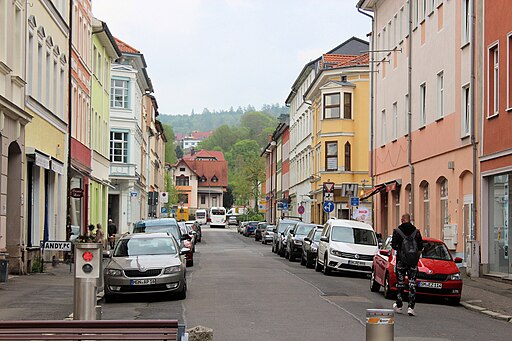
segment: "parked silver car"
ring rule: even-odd
[[[178,298],[185,299],[187,289],[185,259],[183,255],[190,250],[185,248],[181,249],[173,236],[166,233],[153,233],[149,234],[136,234],[123,236],[118,242],[104,271],[104,284],[105,300],[110,301],[116,296],[147,293],[164,293],[177,294]]]
[[[274,225],[267,225],[263,231],[262,232],[262,244],[267,244],[268,242],[272,242],[273,239],[276,226]]]

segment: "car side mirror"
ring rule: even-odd
[[[388,250],[384,249],[380,249],[379,252],[380,255],[389,256],[390,256],[391,252]]]
[[[464,260],[460,257],[455,257],[454,262],[457,263],[462,263],[463,261]]]
[[[198,233],[195,231],[191,231],[191,232],[192,235],[196,235]]]
[[[191,239],[190,235],[186,234],[185,235],[181,235],[183,236],[179,239],[182,240],[191,240]]]
[[[290,231],[290,235],[295,236],[295,232],[294,231]]]
[[[311,240],[307,237],[305,237],[304,240],[304,242],[311,242]]]
[[[185,255],[190,252],[190,249],[189,248],[185,248],[185,247],[181,249],[179,254],[181,255]]]
[[[325,237],[321,237],[320,240],[321,241],[325,242],[329,242],[329,238],[324,236]]]
[[[110,250],[103,250],[102,256],[104,257],[102,258],[111,258],[112,256],[112,254]]]

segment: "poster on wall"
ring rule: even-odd
[[[361,205],[353,208],[352,215],[352,219],[372,225],[372,220],[371,205],[367,205],[363,204]]]

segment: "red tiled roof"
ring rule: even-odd
[[[212,133],[211,131],[209,132],[201,132],[195,131],[191,133],[191,137],[194,139],[199,140],[203,140],[209,137]]]
[[[369,54],[368,52],[358,56],[357,56],[349,60],[337,64],[333,67],[353,66],[356,65],[368,65],[369,63]]]
[[[181,141],[186,137],[189,135],[181,133],[176,133],[175,135],[176,141]]]
[[[209,158],[214,158],[218,161],[225,161],[224,155],[223,152],[219,151],[213,151],[201,150],[196,152],[195,151],[194,155],[188,154],[184,155],[182,159],[191,160],[195,160],[198,158],[204,158],[202,159]]]
[[[186,164],[188,168],[194,172],[198,177],[204,176],[207,180],[204,182],[199,181],[199,187],[227,187],[228,183],[228,162],[224,160],[222,161],[201,160],[193,159],[183,159],[178,162],[178,164],[182,162]],[[218,180],[217,182],[213,182],[212,179],[215,176]]]
[[[140,53],[140,51],[134,48],[126,43],[115,37],[114,37],[119,49],[121,52],[132,53]]]
[[[352,59],[359,56],[351,55],[331,54],[324,54],[323,57],[323,62],[327,64],[336,64],[343,63]]]

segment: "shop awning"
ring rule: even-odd
[[[381,184],[375,185],[372,189],[365,191],[364,196],[359,200],[364,200],[380,192],[385,191],[387,192],[395,190],[401,186],[401,181],[397,180],[391,180],[393,181],[386,182]]]

